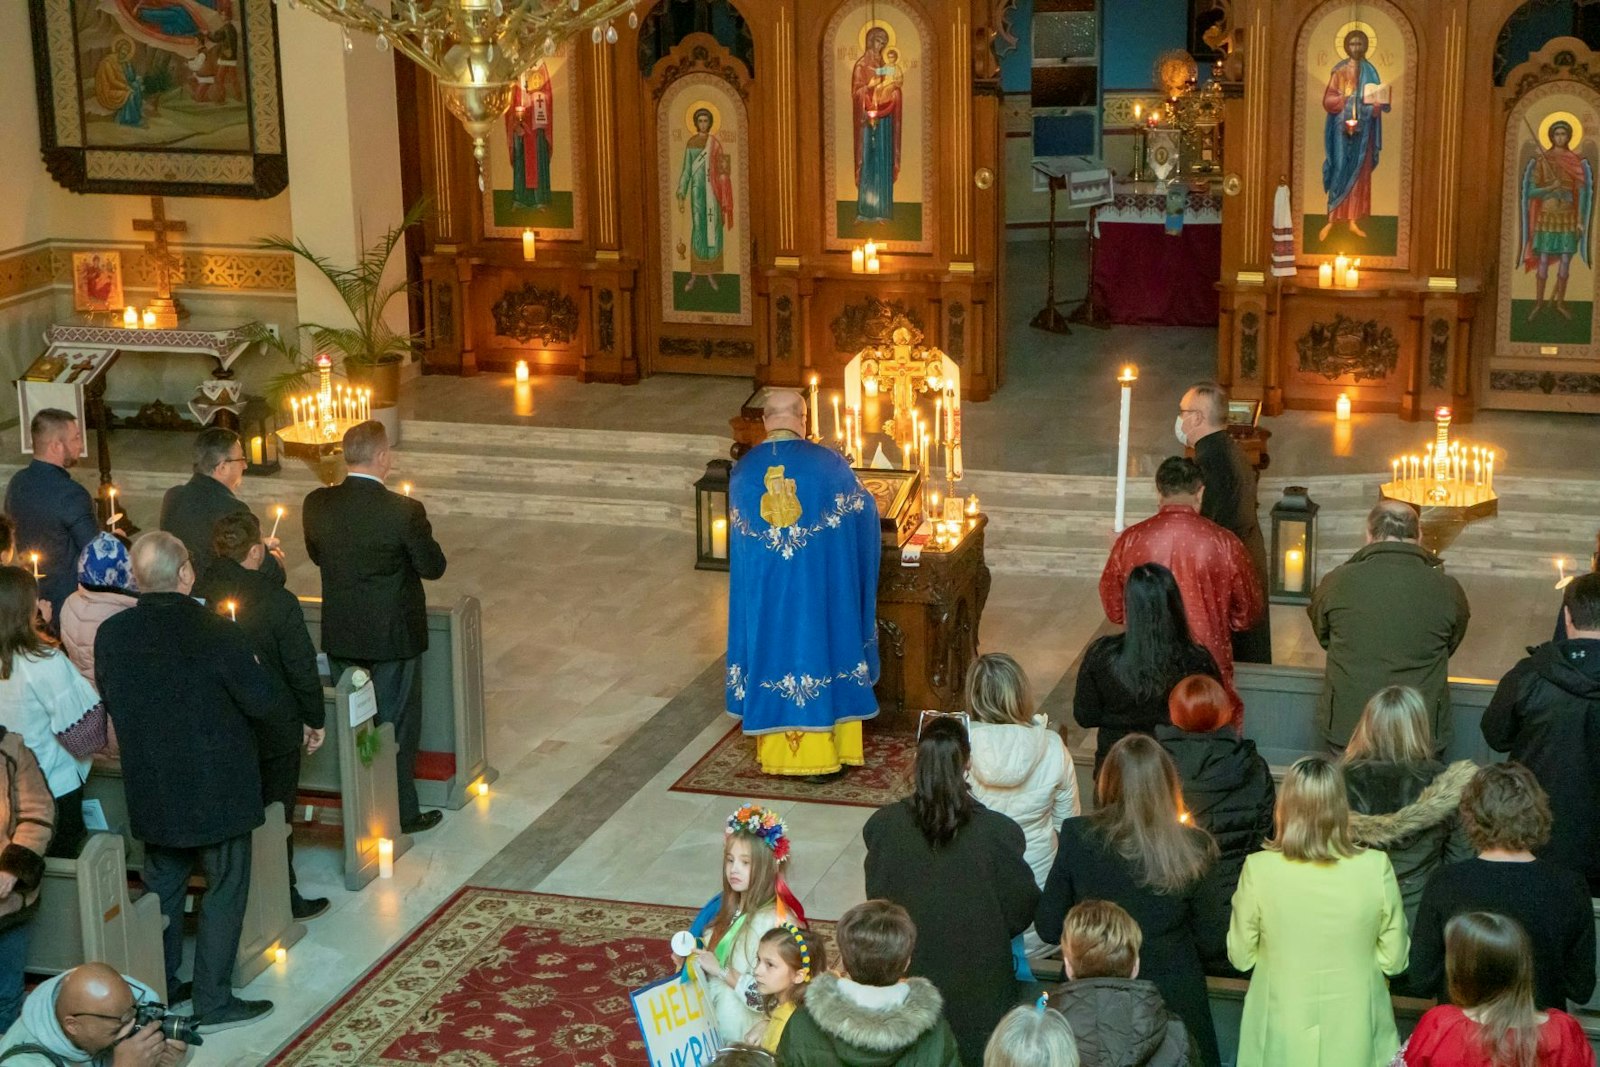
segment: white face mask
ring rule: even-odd
[[[1183,424],[1183,415],[1180,413],[1175,419],[1174,429],[1176,438],[1180,444],[1187,446],[1188,443]]]

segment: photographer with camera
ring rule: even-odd
[[[186,1017],[169,1015],[151,988],[103,963],[86,963],[42,983],[25,1001],[21,1017],[0,1040],[0,1067],[67,1067],[74,1064],[95,1067],[174,1067],[187,1061],[189,1044],[200,1044]]]

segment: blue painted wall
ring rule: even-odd
[[[1002,91],[1006,93],[1028,93],[1031,88],[1031,61],[1032,47],[1031,32],[1033,9],[1033,0],[1019,0],[1011,20],[1012,28],[1018,39],[1018,43],[1015,49],[1000,59],[1000,75]]]
[[[1156,57],[1163,52],[1187,47],[1188,0],[1102,0],[1101,80],[1103,91],[1147,89],[1152,86],[1152,69]]]

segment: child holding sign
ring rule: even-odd
[[[806,987],[813,975],[825,970],[825,953],[821,942],[795,925],[784,923],[768,931],[760,940],[755,971],[755,990],[763,998],[766,1018],[746,1035],[746,1042],[760,1045],[769,1051],[775,1051],[784,1026],[804,997]]]
[[[695,951],[696,964],[706,980],[718,1031],[725,1041],[738,1039],[766,1021],[755,1005],[761,1004],[754,977],[761,938],[783,922],[805,926],[805,914],[781,875],[791,849],[785,825],[775,812],[755,804],[745,804],[728,819],[725,829],[722,890],[700,913],[710,921],[691,928],[710,949]]]

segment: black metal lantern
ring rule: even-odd
[[[241,417],[240,436],[246,460],[245,474],[253,475],[271,475],[280,472],[279,443],[276,433],[275,409],[259,397],[249,397],[245,405]]]
[[[1282,498],[1271,510],[1271,541],[1269,602],[1277,603],[1308,604],[1316,584],[1316,516],[1320,506],[1309,498],[1307,487],[1289,486],[1284,489]]]
[[[704,474],[695,482],[697,544],[696,569],[728,571],[729,567],[729,541],[730,533],[728,509],[731,461],[724,459],[708,461]]]

